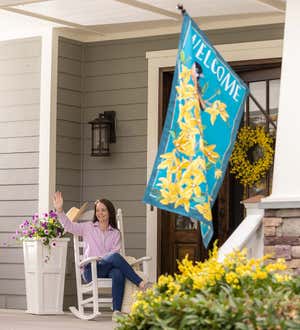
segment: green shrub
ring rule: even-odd
[[[266,264],[267,257],[255,260],[247,260],[245,251],[235,253],[227,257],[223,263],[217,262],[217,252],[215,248],[209,260],[194,265],[186,257],[179,265],[180,274],[172,276],[161,276],[152,290],[148,289],[146,293],[139,293],[131,313],[127,316],[120,318],[117,329],[122,330],[128,329],[132,330],[145,329],[181,330],[244,329],[268,329],[272,330],[287,329],[300,329],[300,277],[292,277],[284,273],[286,268],[283,260],[279,260],[275,263]]]

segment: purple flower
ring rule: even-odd
[[[17,229],[15,232],[15,235],[19,235],[19,231]]]
[[[48,217],[48,213],[43,213],[43,217]]]
[[[27,235],[28,234],[28,230],[23,230],[23,235]]]
[[[19,228],[22,229],[24,228],[24,225],[22,224],[20,224]]]
[[[57,216],[56,211],[55,213],[52,209],[49,213],[49,216],[52,218],[56,218]]]
[[[46,242],[47,239],[44,237],[42,239],[43,244],[45,242]]]
[[[14,235],[13,234],[11,238],[13,239],[16,239],[16,236]]]
[[[52,241],[51,244],[52,247],[55,247],[56,246],[56,242],[54,241]]]
[[[49,235],[49,231],[47,229],[44,231],[45,235]]]

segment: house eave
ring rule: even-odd
[[[116,24],[112,26],[108,25],[96,26],[91,27],[92,32],[87,32],[88,28],[85,30],[70,28],[56,28],[60,36],[83,42],[91,42],[115,40],[165,35],[176,34],[180,32],[181,25],[181,21],[170,20],[166,20],[161,22],[148,22],[124,24]],[[202,17],[194,18],[201,28],[203,30],[211,30],[250,27],[260,25],[283,24],[285,19],[284,13],[280,12],[271,12],[267,13],[262,13],[248,14]]]

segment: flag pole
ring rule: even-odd
[[[262,107],[250,91],[249,94],[249,98],[253,99],[252,100],[263,114],[265,117],[270,123],[274,128],[276,131],[277,126],[276,125],[270,116]]]

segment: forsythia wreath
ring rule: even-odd
[[[272,164],[274,152],[273,147],[273,138],[269,134],[265,132],[263,127],[249,128],[251,127],[243,127],[240,131],[237,138],[233,152],[230,159],[231,168],[230,172],[234,174],[237,179],[245,186],[251,186],[258,182],[262,177],[264,177]],[[263,156],[252,163],[251,162],[248,157],[248,153],[249,149],[257,145],[262,150]]]

